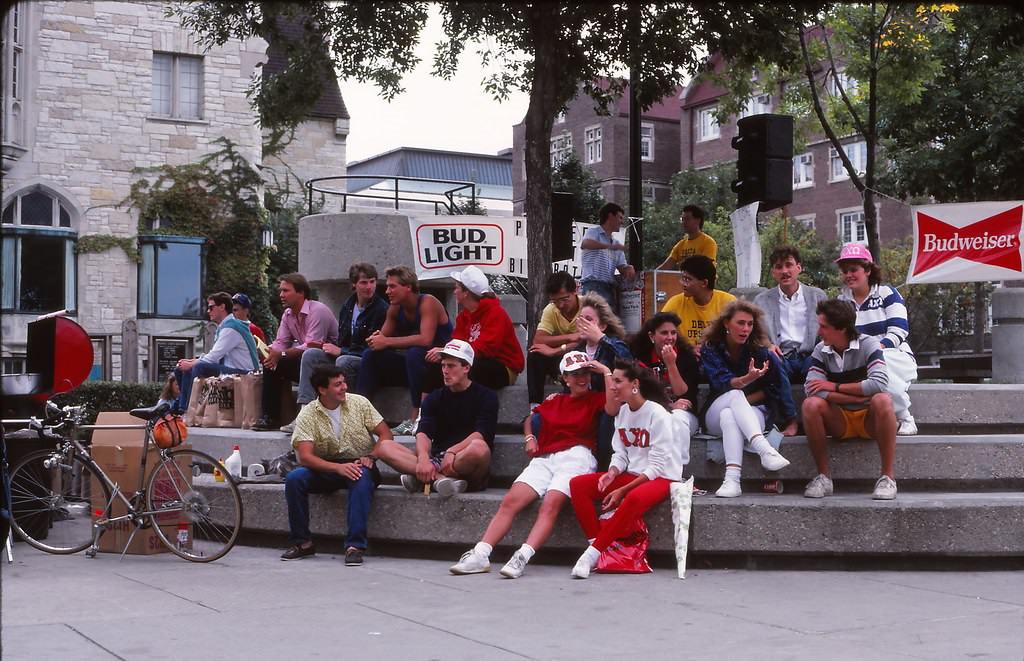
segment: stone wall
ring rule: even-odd
[[[305,182],[313,178],[345,175],[347,171],[346,163],[347,137],[349,130],[349,119],[311,118],[298,126],[292,140],[280,155],[267,157],[263,163],[268,167],[266,181],[280,188],[287,187],[301,198],[305,193]],[[323,212],[340,212],[342,207],[342,197],[327,194],[323,199],[324,203]],[[323,187],[344,191],[344,182],[324,182]]]

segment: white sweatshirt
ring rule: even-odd
[[[688,445],[689,439],[675,439],[674,428],[670,413],[657,403],[647,400],[637,411],[631,411],[627,404],[623,404],[615,418],[615,428],[612,438],[613,455],[610,464],[623,473],[644,474],[650,481],[660,477],[673,481],[681,480],[683,464],[681,447],[685,441]]]

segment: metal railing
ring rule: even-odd
[[[313,213],[313,193],[336,195],[342,196],[342,212],[347,211],[347,202],[349,197],[355,198],[393,200],[395,210],[399,209],[400,202],[415,202],[433,204],[435,215],[440,215],[440,208],[444,208],[448,215],[460,215],[465,213],[454,199],[456,194],[469,190],[469,208],[476,208],[476,184],[471,182],[415,177],[407,177],[383,175],[344,175],[340,176],[314,178],[306,182],[308,207],[309,214]],[[330,189],[316,186],[321,182],[330,181],[340,181],[345,182],[357,179],[370,180],[382,182],[391,181],[394,185],[392,191],[380,190],[383,195],[367,194],[374,188],[367,188],[358,193]],[[453,187],[439,192],[447,200],[411,196],[409,192],[401,191],[399,185],[400,181],[451,185]]]

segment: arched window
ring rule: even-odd
[[[35,186],[19,193],[3,207],[0,228],[2,235],[2,310],[7,311],[37,313],[46,313],[65,309],[71,312],[76,310],[76,266],[75,243],[78,235],[72,228],[72,216],[69,207],[42,186]]]

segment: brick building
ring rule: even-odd
[[[574,153],[583,165],[591,169],[600,180],[601,194],[607,200],[616,202],[628,209],[629,185],[629,104],[628,89],[620,99],[612,103],[607,116],[596,114],[593,99],[580,93],[556,119],[552,129],[550,151],[553,166],[568,153]],[[681,119],[678,93],[659,101],[641,116],[641,135],[642,176],[645,200],[662,202],[669,199],[671,177],[680,170],[679,149]],[[525,158],[525,124],[521,122],[513,127],[513,153],[512,168],[513,214],[522,214],[526,191]]]
[[[823,135],[814,135],[802,153],[793,155],[793,202],[785,209],[789,216],[812,226],[823,240],[866,243],[862,196],[851,182],[834,149]],[[713,114],[724,91],[708,80],[697,79],[687,86],[682,95],[679,161],[683,169],[692,166],[698,169],[736,160],[736,152],[731,146],[731,139],[737,135],[736,116],[720,126]],[[884,243],[911,235],[910,207],[891,199],[876,195],[880,240]],[[767,90],[750,101],[741,116],[772,112],[779,104],[779,90]],[[862,140],[851,138],[844,141],[845,150],[854,166],[863,166],[866,159],[866,145]],[[840,71],[840,78],[845,86],[856,83],[843,77]],[[835,85],[830,78],[827,87]]]
[[[151,355],[161,339],[189,353],[200,350],[203,323],[203,238],[152,238],[140,234],[134,214],[119,205],[136,179],[134,167],[189,164],[215,149],[212,141],[226,136],[253,165],[262,163],[262,136],[245,91],[267,57],[267,42],[257,38],[204,50],[176,19],[164,17],[165,2],[81,2],[52,0],[11,4],[3,16],[2,307],[2,370],[7,373],[23,372],[27,323],[39,314],[64,309],[94,338],[94,378],[118,379],[137,370],[140,380],[158,378]],[[315,165],[330,161],[333,173],[343,166],[347,116],[342,105],[337,117],[316,117],[302,127],[287,159],[294,172],[315,174]],[[110,240],[137,239],[142,261],[137,264],[120,248],[78,253],[79,238],[96,234]],[[138,340],[136,369],[121,369],[124,323],[136,324]]]

